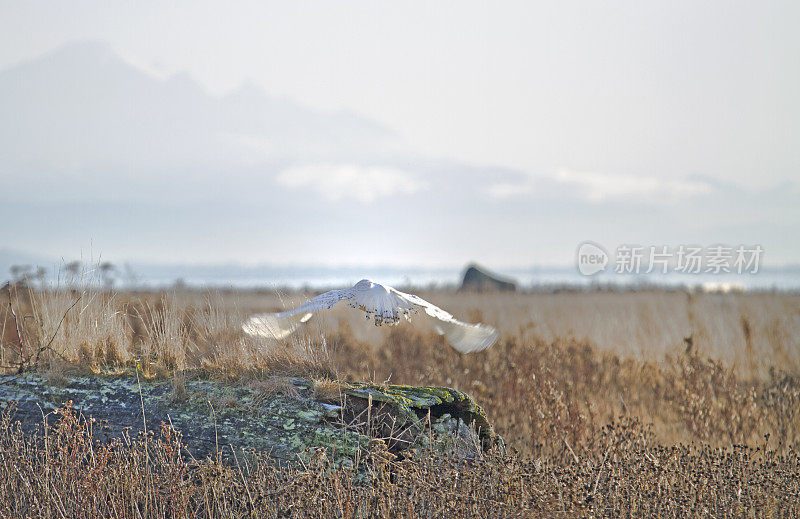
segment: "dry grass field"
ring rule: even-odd
[[[472,394],[507,442],[507,453],[491,452],[479,459],[453,460],[431,453],[396,459],[379,449],[371,453],[371,483],[344,469],[331,468],[323,454],[311,465],[278,469],[265,460],[249,466],[182,460],[169,433],[131,439],[127,444],[96,446],[69,410],[46,444],[25,436],[6,419],[0,433],[0,516],[23,516],[394,517],[613,516],[796,517],[800,513],[800,296],[791,293],[716,294],[663,291],[488,295],[436,292],[419,294],[465,320],[489,322],[501,330],[501,340],[488,351],[460,356],[422,323],[376,328],[355,313],[342,309],[319,315],[286,343],[259,341],[243,336],[238,327],[248,313],[276,310],[302,301],[305,295],[247,292],[113,293],[75,290],[43,291],[14,287],[2,294],[3,340],[0,363],[8,374],[16,372],[21,361],[57,383],[72,372],[112,373],[138,364],[146,377],[170,377],[182,372],[246,385],[281,374],[303,375],[322,382],[344,380],[449,386]]]

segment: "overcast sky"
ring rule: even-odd
[[[340,146],[322,136],[279,145],[293,151],[276,158],[274,152],[236,165],[239,183],[264,171],[273,187],[306,195],[308,204],[350,203],[353,219],[331,219],[326,233],[315,234],[300,202],[283,206],[282,225],[296,214],[308,240],[287,243],[284,233],[257,236],[259,243],[282,239],[284,247],[256,245],[233,231],[225,247],[208,248],[198,236],[176,227],[173,234],[186,236],[185,254],[196,260],[320,261],[314,246],[329,247],[325,262],[389,262],[460,264],[472,258],[506,264],[569,263],[576,243],[584,239],[656,243],[762,241],[780,263],[800,261],[800,246],[784,243],[787,232],[800,231],[800,213],[796,208],[800,168],[800,6],[797,2],[401,2],[104,2],[0,2],[0,70],[15,70],[71,42],[95,40],[150,78],[184,78],[187,92],[196,82],[209,99],[221,99],[247,85],[277,101],[295,103],[311,114],[339,119],[355,137]],[[112,230],[44,232],[46,221],[29,225],[27,237],[4,233],[6,245],[36,252],[71,254],[91,243],[113,255],[176,261],[188,258],[153,242],[153,234],[132,234],[133,242],[114,241]],[[395,239],[378,239],[385,253],[350,242],[367,239],[365,232],[352,230],[354,221],[381,221],[380,202],[391,197],[439,204],[440,210],[424,213],[441,221],[427,225],[424,218],[411,219],[417,229],[396,224],[403,208],[389,208],[387,228]],[[21,190],[19,206],[57,214],[65,208],[18,180],[25,157],[12,156],[0,173]],[[62,176],[104,167],[110,181],[116,181],[116,165],[139,152],[123,149],[115,163],[111,144],[100,166],[78,156],[67,173],[47,165],[24,171],[33,179],[38,174]],[[184,157],[155,155],[153,160],[172,160],[175,168],[149,174],[186,181]],[[486,197],[479,205],[475,195],[446,194],[461,176]],[[204,164],[215,163],[218,173],[235,153],[228,147],[223,154],[204,156]],[[470,226],[501,237],[468,245]],[[252,221],[258,210],[224,206],[242,212],[234,223]],[[507,242],[532,229],[531,245]],[[86,197],[112,203],[108,191]],[[610,231],[638,220],[631,233]],[[131,197],[130,204],[142,206],[144,197]],[[664,217],[684,213],[670,225]],[[312,160],[300,160],[313,147]],[[378,179],[365,189],[363,179]],[[53,162],[67,152],[55,150]]]

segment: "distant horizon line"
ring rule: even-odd
[[[140,258],[117,260],[91,255],[87,258],[72,258],[65,256],[55,257],[45,253],[35,253],[7,247],[0,247],[0,253],[30,257],[28,261],[12,261],[8,265],[46,267],[45,263],[50,263],[49,267],[65,266],[76,261],[84,266],[97,266],[107,262],[116,267],[134,266],[153,268],[172,268],[181,267],[203,269],[228,268],[239,268],[249,270],[265,269],[282,270],[303,270],[310,269],[327,271],[364,269],[379,270],[444,271],[463,270],[473,265],[489,270],[521,271],[550,270],[576,270],[575,262],[559,263],[495,264],[489,261],[480,261],[470,260],[457,263],[439,263],[435,264],[415,263],[369,263],[347,262],[336,263],[283,261],[277,262],[266,260],[249,261],[233,260],[212,260],[208,261],[144,259]],[[792,261],[772,264],[764,259],[759,268],[774,271],[800,270],[800,261]]]
[[[468,261],[455,264],[393,263],[361,263],[351,262],[335,263],[295,262],[243,261],[231,260],[209,261],[175,260],[155,260],[135,259],[119,261],[100,257],[86,260],[61,258],[17,263],[21,266],[27,265],[40,267],[44,261],[64,265],[75,262],[85,266],[97,266],[107,262],[115,266],[163,267],[168,268],[182,267],[193,268],[239,268],[251,270],[257,269],[294,270],[314,269],[319,270],[351,270],[358,269],[432,271],[441,271],[464,270],[471,266],[475,266],[489,270],[525,271],[544,269],[551,270],[576,270],[575,262],[565,263],[539,263],[507,265],[498,265],[490,262]],[[765,262],[760,265],[760,269],[773,270],[800,270],[800,261],[772,264]]]

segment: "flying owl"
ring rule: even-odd
[[[292,334],[316,312],[331,308],[342,300],[352,308],[364,311],[368,320],[373,319],[376,326],[386,325],[395,326],[402,320],[410,320],[411,316],[420,312],[433,322],[434,330],[440,335],[444,335],[450,345],[461,353],[467,353],[484,350],[492,346],[498,338],[498,331],[491,325],[466,323],[456,319],[449,313],[415,295],[405,293],[384,285],[363,279],[350,288],[329,291],[308,300],[297,308],[283,312],[253,315],[245,321],[242,327],[244,332],[252,336],[282,339]]]

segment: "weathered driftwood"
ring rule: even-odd
[[[56,385],[31,373],[16,377],[0,375],[0,407],[11,412],[13,421],[19,421],[24,430],[33,432],[56,422],[58,415],[54,411],[72,401],[72,408],[86,418],[93,418],[93,437],[100,442],[143,432],[146,424],[147,430],[157,432],[164,423],[180,433],[188,454],[198,459],[217,454],[228,458],[235,452],[265,452],[278,462],[302,459],[309,452],[324,448],[330,459],[349,465],[359,459],[370,442],[379,439],[395,454],[422,447],[444,450],[459,456],[474,456],[492,446],[503,444],[493,431],[482,410],[468,395],[449,388],[344,384],[323,402],[317,400],[311,382],[301,379],[284,379],[281,394],[269,394],[249,386],[227,384],[211,380],[193,379],[180,383],[186,388],[176,393],[172,380],[151,381],[133,376],[86,376],[69,378]]]

